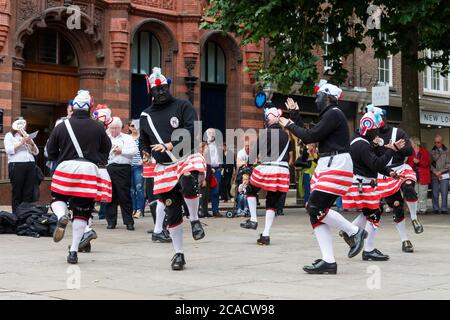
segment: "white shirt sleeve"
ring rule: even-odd
[[[10,155],[14,155],[15,153],[14,145],[15,143],[14,138],[11,132],[8,132],[5,136],[4,140],[5,152]]]
[[[122,151],[122,155],[129,157],[133,157],[139,151],[135,142],[131,136],[126,134],[124,134],[122,135],[124,144]]]

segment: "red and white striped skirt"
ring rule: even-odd
[[[284,192],[289,192],[290,174],[288,164],[287,162],[267,162],[269,163],[264,163],[256,167],[253,171],[250,178],[250,183],[254,186],[268,191],[277,192],[277,191]]]
[[[187,172],[197,171],[200,172],[206,172],[206,160],[200,153],[196,153],[187,157],[187,158],[172,164],[166,165],[160,164],[144,165],[143,176],[145,178],[154,178],[154,185],[153,194],[160,194],[168,192],[174,188],[183,174]]]
[[[399,174],[405,176],[405,178],[395,179],[389,176],[384,176],[379,174],[377,179],[378,187],[377,189],[380,194],[381,198],[385,198],[390,196],[394,194],[399,191],[401,186],[405,181],[410,180],[416,182],[417,180],[416,174],[412,168],[407,164],[401,164],[403,165],[391,168]]]
[[[63,162],[58,165],[53,175],[51,185],[51,191],[63,195],[80,197],[98,199],[106,199],[111,198],[111,193],[106,192],[108,185],[111,189],[111,182],[108,174],[101,173],[99,169],[95,164],[88,161],[78,160],[69,160]]]
[[[368,185],[372,179],[358,176],[355,176],[352,185],[342,199],[343,201],[343,207],[346,209],[360,209],[364,208],[373,209],[378,209],[380,206],[380,202],[381,198],[377,188],[370,185]],[[359,181],[356,179],[362,179],[362,192],[360,192],[359,187]]]
[[[112,185],[111,180],[106,168],[99,168],[99,175],[98,179],[99,183],[99,189],[98,191],[96,200],[97,202],[108,203],[112,201]]]
[[[351,157],[349,153],[344,153],[333,156],[333,159],[329,167],[330,157],[323,157],[318,160],[318,164],[311,179],[311,193],[316,190],[319,191],[340,196],[344,196],[352,185],[353,177],[353,165]]]

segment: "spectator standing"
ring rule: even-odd
[[[234,154],[231,150],[227,149],[226,142],[223,145],[223,168],[222,181],[220,191],[221,195],[221,199],[227,202],[231,197],[231,186],[232,178],[234,173],[235,163]]]
[[[35,160],[34,156],[38,155],[39,151],[35,143],[30,139],[25,131],[27,122],[20,116],[12,125],[12,130],[5,135],[4,144],[8,160],[8,167],[9,177],[12,187],[12,211],[15,212],[20,203],[25,202],[33,202],[33,193],[37,178],[36,173]]]
[[[417,182],[415,185],[416,192],[418,196],[418,214],[426,214],[427,210],[427,201],[428,187],[431,182],[431,174],[430,170],[431,164],[431,160],[429,152],[421,146],[420,140],[416,137],[411,137],[410,139],[413,150],[413,154],[408,157],[407,162],[416,173],[417,178]]]
[[[311,193],[310,190],[310,181],[314,173],[314,171],[317,165],[318,160],[318,156],[316,144],[312,143],[307,145],[307,160],[309,167],[304,169],[303,174],[304,197],[305,205],[308,201]]]
[[[109,127],[109,133],[112,145],[108,162],[107,170],[111,178],[113,192],[112,195],[112,202],[106,205],[106,217],[108,225],[106,229],[115,229],[117,223],[118,205],[120,205],[123,221],[129,231],[134,231],[134,221],[132,215],[131,182],[131,163],[133,158],[138,151],[136,144],[131,136],[121,132],[123,125],[121,119],[117,117],[113,117],[113,121]]]
[[[219,193],[221,181],[222,174],[221,173],[222,161],[222,157],[223,153],[217,145],[216,142],[216,129],[210,128],[207,131],[207,140],[208,146],[207,153],[209,157],[212,173],[216,180],[217,184],[216,188],[210,188],[210,196],[212,208],[213,216],[217,217],[221,217],[219,210]]]
[[[212,175],[212,171],[208,151],[208,147],[206,142],[202,142],[200,145],[200,152],[205,158],[207,164],[207,168],[204,179],[200,186],[200,192],[201,196],[200,203],[200,212],[199,217],[212,217],[208,210],[209,197],[210,187],[210,183]]]
[[[132,175],[131,176],[131,192],[133,211],[133,218],[139,219],[142,216],[144,216],[145,203],[144,190],[143,165],[139,150],[138,150],[136,154],[133,156],[131,164]],[[131,122],[129,124],[129,132],[135,143],[137,148],[139,148],[139,131],[135,123]]]
[[[443,143],[443,139],[441,135],[436,135],[434,141],[435,146],[431,150],[432,165],[431,166],[432,176],[433,206],[433,212],[436,214],[448,214],[447,197],[448,199],[449,182],[450,158],[450,154],[448,149]],[[439,206],[439,193],[441,196],[442,206]]]
[[[237,172],[242,165],[248,165],[250,149],[250,143],[248,138],[246,138],[244,144],[244,148],[238,151],[237,156]]]

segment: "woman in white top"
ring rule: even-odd
[[[36,173],[34,156],[38,155],[39,151],[33,140],[29,138],[25,131],[26,127],[26,122],[23,118],[19,118],[13,123],[12,127],[18,130],[13,129],[5,135],[4,144],[8,159],[9,178],[12,185],[12,210],[14,213],[21,202],[33,202],[33,192],[36,181]]]
[[[145,202],[144,191],[143,163],[141,157],[139,150],[134,156],[131,163],[132,173],[131,189],[131,193],[133,208],[133,217],[137,219],[144,215]],[[129,128],[129,133],[133,139],[135,143],[137,148],[139,149],[139,130],[138,129],[135,122],[131,121],[128,126]]]

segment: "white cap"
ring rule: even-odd
[[[88,90],[79,90],[77,95],[73,101],[73,105],[72,106],[73,110],[83,110],[87,111],[91,108],[92,98]]]

